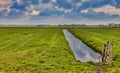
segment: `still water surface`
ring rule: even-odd
[[[65,34],[66,39],[69,43],[69,45],[71,49],[72,50],[74,55],[76,59],[77,60],[83,62],[93,61],[94,62],[100,62],[100,59],[101,55],[97,53],[90,48],[86,45],[80,40],[74,36],[68,31],[67,30],[63,30],[64,36]]]

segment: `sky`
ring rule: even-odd
[[[7,25],[14,24],[29,24],[33,25],[40,24],[48,24],[52,25],[59,24],[93,24],[101,24],[116,23],[120,23],[120,0],[0,0],[0,24],[9,24]]]

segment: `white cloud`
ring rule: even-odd
[[[40,11],[32,10],[32,12],[25,12],[25,16],[28,16],[26,17],[31,18],[31,16],[38,16],[40,13]]]
[[[79,12],[84,13],[88,13],[88,10],[90,9],[84,9],[86,10],[82,10]]]
[[[51,3],[49,3],[45,4],[41,3],[37,5],[32,5],[31,3],[29,7],[26,7],[26,11],[24,13],[25,16],[27,16],[27,18],[32,18],[30,17],[39,15],[42,10],[47,9],[52,9],[53,8],[53,4]]]
[[[23,0],[16,0],[18,4],[22,4]]]
[[[31,14],[32,16],[36,16],[40,14],[40,11],[37,11],[33,10]]]
[[[81,0],[81,2],[90,1],[88,0]]]
[[[103,12],[107,14],[111,15],[115,14],[120,15],[120,9],[113,7],[115,6],[106,5],[106,6],[98,8],[94,8],[94,11],[97,12]]]
[[[10,8],[13,4],[12,0],[0,0],[0,12],[4,10],[7,10],[5,11],[10,12],[11,9]]]
[[[81,1],[76,3],[76,6],[79,7],[84,3],[82,2],[90,1],[88,0],[81,0]]]
[[[65,13],[71,12],[73,10],[71,9],[65,9],[61,7],[61,8],[57,6],[55,6],[56,9]]]
[[[105,6],[97,8],[91,8],[96,12],[103,12],[107,14],[111,15],[115,14],[120,15],[120,9],[116,8],[113,6],[109,5],[105,5]],[[81,10],[81,13],[87,13],[89,9],[84,9],[86,10]]]
[[[38,7],[41,9],[46,8],[50,9],[54,6],[53,5],[52,3],[47,3],[45,4],[41,3],[38,5],[35,6]]]
[[[75,6],[80,7],[82,4],[82,2],[79,2],[75,4],[77,5]]]
[[[47,9],[52,9],[53,8],[53,4],[51,3],[49,3],[45,4],[41,3],[37,5],[32,5],[31,3],[29,7],[26,7],[26,12],[30,12],[34,10],[38,10]]]
[[[27,12],[34,10],[38,10],[47,9],[52,9],[53,8],[53,4],[51,3],[49,3],[45,4],[41,3],[37,5],[32,5],[32,4],[28,7],[26,7]]]
[[[56,0],[51,0],[51,2],[56,3]]]

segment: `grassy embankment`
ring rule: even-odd
[[[113,66],[111,67],[107,67],[106,70],[110,72],[107,73],[114,73],[112,72],[119,73],[120,73],[120,28],[106,27],[73,27],[69,28],[69,31],[74,34],[74,35],[80,39],[89,46],[91,47],[98,52],[102,53],[101,52],[103,44],[107,43],[105,42],[107,41],[111,41],[113,44]],[[101,65],[100,65],[101,67],[103,66]]]
[[[64,28],[48,27],[0,27],[0,73],[68,73],[74,72],[72,73],[96,73],[96,71],[99,72],[99,71],[104,72],[104,70],[100,68],[96,67],[96,64],[91,62],[85,63],[77,62],[74,57],[64,36],[62,30]],[[77,31],[84,32],[79,30],[74,30]],[[106,66],[102,66],[105,67],[106,69]],[[87,32],[87,29],[86,30]],[[92,35],[92,32],[91,33]],[[117,53],[117,50],[116,51]],[[119,56],[119,53],[118,54]]]

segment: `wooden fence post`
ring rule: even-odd
[[[112,48],[113,50],[112,43],[108,41],[106,42],[108,43],[104,44],[102,51],[102,62],[109,65],[110,66],[112,66]]]

